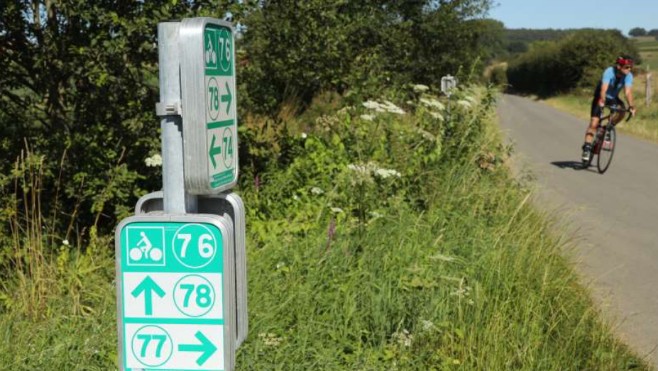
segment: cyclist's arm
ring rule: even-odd
[[[634,116],[635,113],[635,108],[633,95],[631,86],[626,86],[624,89],[625,94],[629,107],[629,109]]]
[[[598,101],[599,106],[603,107],[605,103],[607,90],[609,85],[608,83],[603,83],[602,82],[601,87],[599,94],[599,103]]]

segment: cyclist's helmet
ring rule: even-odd
[[[634,63],[634,62],[631,56],[624,55],[622,56],[617,57],[616,62],[619,65],[623,67],[624,66],[629,65],[632,67]]]

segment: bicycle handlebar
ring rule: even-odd
[[[605,105],[604,108],[606,108],[610,109],[611,113],[618,112],[620,112],[627,113],[627,117],[625,121],[627,122],[632,118],[632,114],[631,110],[624,108],[621,107],[617,105]]]

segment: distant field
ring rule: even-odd
[[[649,36],[645,36],[641,37],[632,38],[638,48],[643,61],[642,66],[646,68],[648,66],[650,70],[657,71],[658,69],[658,41],[655,37]]]

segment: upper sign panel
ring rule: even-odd
[[[187,191],[193,195],[216,194],[236,186],[238,173],[237,128],[234,35],[234,30],[229,23],[209,18],[183,19],[179,35],[181,55],[181,90],[182,96],[185,184]]]

